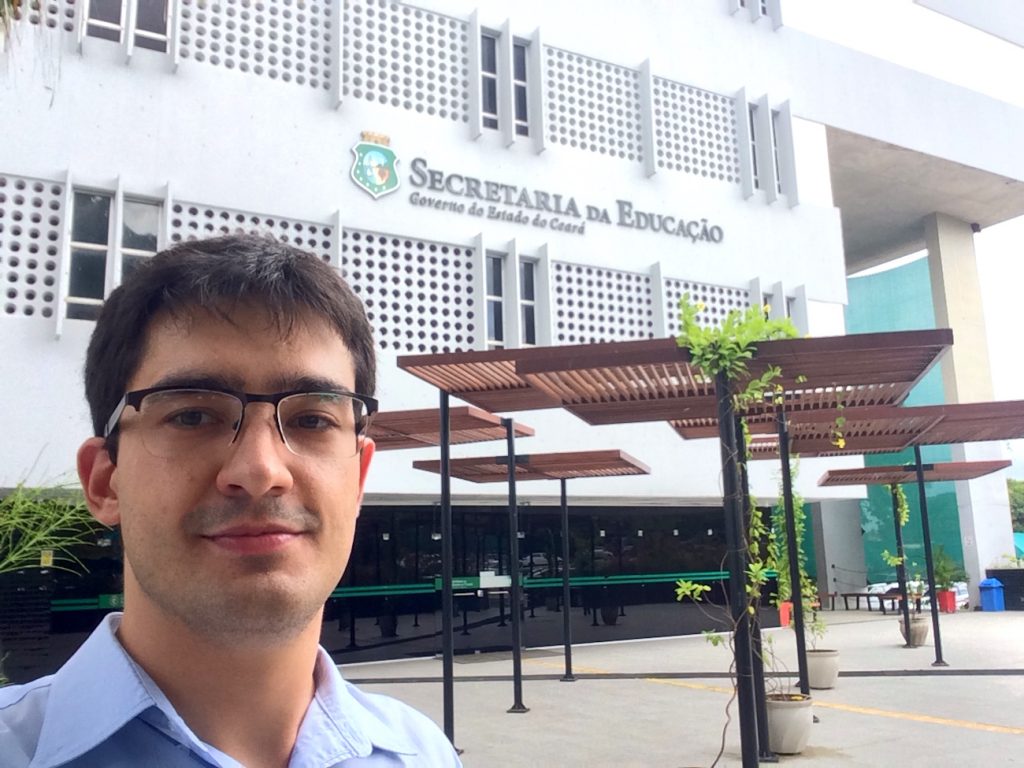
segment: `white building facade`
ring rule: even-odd
[[[53,482],[73,468],[76,447],[90,431],[80,375],[96,309],[131,267],[169,244],[238,230],[267,232],[320,255],[347,278],[363,299],[377,334],[384,410],[435,406],[437,393],[395,367],[401,354],[537,344],[570,344],[674,335],[684,293],[705,303],[712,323],[732,309],[767,303],[812,336],[842,334],[847,272],[925,244],[935,250],[936,270],[963,260],[971,223],[987,225],[1024,212],[1024,153],[1007,151],[1024,134],[1024,110],[808,35],[785,25],[786,0],[695,0],[630,3],[421,0],[57,0],[27,5],[0,62],[0,113],[10,138],[0,146],[0,315],[4,435],[0,448],[0,487]],[[717,449],[708,441],[682,443],[666,424],[591,428],[563,413],[520,414],[537,431],[521,450],[624,449],[652,467],[652,475],[592,481],[575,492],[588,505],[716,506],[721,502]],[[430,450],[378,454],[368,487],[367,505],[433,504],[437,478],[411,470],[412,459],[433,457]],[[988,375],[978,369],[973,296],[947,295],[960,309],[945,319],[973,358],[949,374],[963,382]],[[975,575],[1010,534],[1005,504],[979,483],[975,498],[1002,505],[1007,523],[973,535]],[[849,492],[814,485],[824,466],[855,466],[857,461],[806,462],[800,481],[804,496],[841,509]],[[504,504],[504,492],[455,481],[455,504]],[[757,466],[752,477],[755,495],[775,496],[775,467]],[[519,491],[526,503],[552,503],[557,486],[536,483]],[[500,446],[461,449],[456,455],[500,452]]]

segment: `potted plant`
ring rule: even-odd
[[[73,550],[77,546],[91,543],[99,525],[88,511],[79,494],[64,487],[32,488],[20,484],[0,500],[0,577],[4,577],[12,591],[6,600],[15,601],[25,593],[23,583],[27,580],[38,580],[38,575],[55,569],[79,574],[86,569]],[[44,615],[28,615],[38,611],[20,610],[16,604],[11,605],[20,622],[43,622],[49,628],[49,605],[47,600]],[[3,669],[4,654],[0,647],[0,684],[7,682]]]
[[[827,631],[827,625],[817,615],[820,604],[816,585],[810,578],[806,568],[807,558],[802,546],[806,523],[806,514],[804,500],[799,493],[793,490],[793,508],[794,526],[797,544],[797,563],[800,576],[803,613],[805,617],[804,631],[810,647],[806,651],[809,687],[816,689],[829,689],[834,687],[839,671],[839,650],[816,647]],[[788,620],[792,606],[792,589],[790,577],[789,554],[786,545],[786,522],[781,500],[782,492],[781,487],[779,493],[780,500],[772,510],[773,525],[769,537],[770,560],[774,569],[778,571],[775,600],[780,609],[780,626],[792,626]],[[791,476],[795,480],[799,473],[799,462],[793,458],[790,465]],[[781,620],[784,611],[788,621]]]
[[[957,609],[956,599],[957,595],[953,588],[956,583],[966,581],[967,577],[965,570],[946,552],[941,545],[935,550],[933,564],[935,579],[937,604],[943,613],[955,613]]]
[[[746,460],[746,443],[750,436],[741,415],[751,404],[781,397],[780,388],[773,381],[782,374],[779,368],[770,368],[758,377],[750,376],[745,363],[753,356],[756,343],[767,340],[798,337],[798,332],[789,320],[770,320],[767,308],[755,306],[742,313],[730,312],[719,327],[703,326],[697,317],[704,305],[690,303],[688,294],[680,302],[682,332],[678,339],[679,346],[688,347],[692,363],[710,383],[721,373],[731,381],[743,380],[742,386],[732,393],[734,409],[741,418],[744,441],[742,462]],[[779,753],[794,754],[802,751],[807,742],[813,717],[810,696],[788,690],[774,690],[765,694],[768,711],[769,741],[768,748]],[[773,548],[763,516],[755,501],[751,498],[747,518],[747,530],[742,531],[747,557],[744,612],[756,626],[763,593],[776,569],[777,548]],[[687,580],[679,580],[676,585],[676,596],[679,601],[689,599],[699,603],[710,586]],[[765,669],[775,670],[775,657],[768,642],[761,644],[761,659]],[[732,647],[735,631],[723,635],[707,630],[704,636],[715,645],[727,642]],[[779,685],[780,677],[765,675],[765,685]],[[728,711],[735,697],[726,706],[726,728],[729,722]]]

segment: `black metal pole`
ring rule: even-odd
[[[722,470],[724,524],[729,576],[729,599],[734,631],[734,646],[742,762],[743,768],[756,768],[759,762],[756,711],[753,681],[749,622],[746,597],[746,553],[743,542],[742,529],[744,517],[738,494],[737,452],[738,448],[734,422],[735,416],[729,383],[723,372],[716,375],[716,391]]]
[[[509,568],[511,576],[511,601],[512,645],[514,701],[512,707],[506,711],[512,713],[524,713],[529,711],[522,702],[522,691],[521,626],[522,622],[518,535],[518,507],[515,476],[517,463],[516,462],[514,424],[512,419],[502,417],[501,421],[506,430],[509,492],[508,508],[510,545]]]
[[[777,763],[778,758],[770,747],[768,730],[766,696],[766,686],[764,674],[764,648],[762,640],[760,614],[759,612],[751,616],[751,654],[760,763]],[[740,493],[744,512],[744,524],[747,531],[751,530],[752,509],[747,468],[746,446],[743,445],[743,459],[739,464]],[[743,434],[741,419],[737,417],[735,421],[735,433],[738,437]],[[767,543],[760,540],[757,544],[759,548],[764,547]],[[758,608],[762,596],[758,595]]]
[[[810,691],[808,681],[806,642],[804,631],[803,600],[799,555],[799,544],[796,537],[790,458],[788,426],[785,412],[780,409],[777,415],[777,423],[782,474],[784,514],[786,529],[786,543],[788,554],[792,606],[797,654],[799,685],[802,694],[809,695]]]
[[[453,534],[450,483],[450,425],[449,394],[441,390],[440,397],[441,512],[442,560],[442,635],[443,657],[443,726],[445,734],[454,747],[454,671],[453,600]]]
[[[569,562],[570,553],[569,540],[569,524],[566,483],[566,479],[562,477],[560,481],[561,501],[562,568],[563,614],[563,632],[565,672],[560,680],[570,682],[576,680],[572,671],[572,654],[570,573]]]
[[[897,486],[894,482],[892,486],[892,498],[896,545],[897,551],[896,555],[898,559],[897,568],[897,577],[901,599],[901,609],[905,632],[905,647],[911,647],[911,632],[908,594],[907,589],[904,551],[897,491]]]
[[[924,474],[920,446],[915,445],[914,449],[916,474],[923,535],[928,587],[931,598],[931,611],[935,651],[935,660],[932,666],[949,666],[943,658],[937,592],[935,581],[933,554],[924,478]]]

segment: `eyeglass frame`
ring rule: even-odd
[[[143,399],[149,395],[161,392],[175,391],[213,392],[235,397],[242,405],[241,415],[233,436],[228,445],[232,445],[238,438],[243,426],[247,407],[251,403],[268,403],[274,407],[274,423],[283,444],[294,453],[283,433],[279,408],[280,402],[291,396],[321,394],[345,396],[362,403],[366,411],[361,428],[357,426],[356,438],[368,433],[371,418],[379,410],[379,403],[377,399],[370,396],[345,390],[329,389],[300,389],[270,394],[248,393],[225,388],[205,386],[184,386],[171,384],[126,392],[114,409],[105,426],[103,438],[108,439],[118,429],[120,420],[126,408],[132,406],[139,413]]]

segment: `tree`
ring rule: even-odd
[[[1007,482],[1013,530],[1016,532],[1024,532],[1024,480],[1007,479]]]

